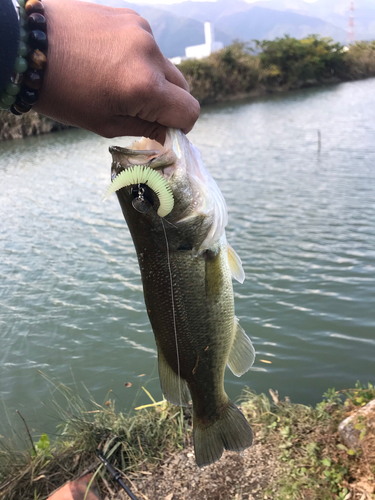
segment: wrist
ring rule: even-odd
[[[0,97],[0,104],[3,109],[7,109],[16,115],[27,113],[36,102],[38,98],[38,91],[41,87],[42,83],[42,73],[46,60],[45,54],[47,49],[46,21],[44,15],[44,8],[42,2],[38,0],[18,0],[18,7],[15,11],[19,14],[20,28],[20,37],[17,57],[15,58],[13,71],[12,75]]]

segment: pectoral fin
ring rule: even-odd
[[[166,360],[160,349],[158,349],[158,355],[159,375],[162,391],[166,399],[173,404],[179,406],[189,406],[190,395],[186,381],[177,375],[169,365]]]
[[[228,254],[228,259],[229,265],[232,275],[235,279],[241,283],[243,283],[245,279],[245,274],[243,269],[241,260],[235,251],[228,242],[227,244]]]
[[[255,358],[255,351],[251,341],[239,324],[238,319],[235,317],[234,328],[234,339],[227,363],[233,374],[239,377],[249,370],[253,363]]]

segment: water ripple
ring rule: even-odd
[[[230,396],[236,398],[245,384],[265,393],[271,386],[296,401],[313,404],[329,386],[347,387],[357,380],[373,380],[375,351],[375,153],[372,140],[375,136],[375,79],[329,87],[204,108],[191,137],[202,153],[204,161],[225,195],[229,210],[228,240],[241,257],[246,274],[245,284],[234,283],[236,313],[258,352],[254,368],[239,379],[226,371],[226,387]],[[100,403],[110,389],[116,394],[121,408],[131,407],[135,393],[123,386],[130,381],[138,389],[142,383],[137,376],[144,373],[150,380],[148,387],[156,399],[160,396],[155,345],[144,305],[139,268],[130,235],[115,197],[102,204],[100,200],[110,181],[110,157],[107,146],[115,142],[126,147],[128,139],[109,141],[79,130],[70,131],[0,144],[0,214],[0,396],[11,410],[21,404],[27,421],[39,420],[44,432],[48,424],[43,404],[49,397],[49,389],[39,369],[67,384],[73,371],[75,380],[84,382]],[[323,139],[320,153],[317,147],[317,129]]]

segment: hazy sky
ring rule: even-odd
[[[165,3],[163,4],[168,4],[179,3],[185,0],[130,0],[131,2],[136,3],[158,4]],[[251,3],[252,3],[260,0],[245,0],[246,2]],[[312,3],[316,1],[317,0],[303,0],[308,3]],[[195,1],[217,1],[215,0],[192,0]]]

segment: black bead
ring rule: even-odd
[[[17,102],[21,101],[23,104],[31,106],[35,104],[37,102],[38,98],[38,91],[30,88],[26,86],[22,87],[20,92],[18,96]]]
[[[28,27],[30,31],[37,30],[39,30],[45,33],[46,31],[46,20],[44,16],[42,14],[38,13],[33,13],[29,16],[28,21]]]
[[[13,104],[10,108],[10,112],[15,115],[18,116],[22,115],[22,113],[15,109],[14,105]]]
[[[32,69],[28,69],[24,74],[24,81],[25,83],[29,88],[37,90],[41,88],[42,84],[42,76],[40,71],[37,71]]]
[[[38,30],[35,30],[30,32],[29,39],[29,45],[34,49],[38,49],[42,51],[43,51],[47,50],[48,46],[48,42],[46,34],[42,31]]]
[[[18,98],[17,99],[13,106],[15,109],[17,111],[22,114],[30,111],[32,107],[31,106],[24,103]]]

